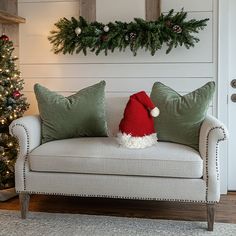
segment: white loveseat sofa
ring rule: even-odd
[[[187,202],[206,203],[208,214],[208,230],[213,230],[214,218],[214,209],[215,203],[219,202],[220,196],[219,163],[218,148],[219,142],[225,140],[227,135],[224,125],[210,115],[203,122],[200,133],[199,152],[187,146],[165,142],[160,142],[155,146],[145,149],[133,150],[120,147],[115,137],[118,131],[118,125],[121,119],[128,98],[114,97],[107,101],[107,115],[110,137],[90,138],[78,138],[53,141],[41,145],[41,121],[39,116],[27,116],[13,121],[10,127],[10,133],[19,140],[20,149],[15,168],[16,190],[19,194],[20,198],[22,218],[26,218],[30,194],[44,194],[115,198]]]

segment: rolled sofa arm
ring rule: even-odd
[[[206,182],[206,201],[211,202],[218,202],[220,198],[220,187],[219,164],[219,156],[218,150],[219,142],[223,141],[227,139],[228,135],[227,129],[224,124],[212,116],[207,116],[202,125],[200,130],[199,145],[199,150],[200,154],[203,159],[204,163],[204,169],[203,178]]]
[[[18,141],[19,145],[19,151],[15,167],[15,173],[16,191],[21,192],[19,191],[24,191],[26,190],[25,179],[25,173],[30,170],[29,169],[29,165],[27,161],[27,157],[30,152],[41,144],[41,120],[39,116],[35,115],[36,116],[27,116],[14,120],[11,124],[9,128],[9,131],[11,135],[15,137]]]

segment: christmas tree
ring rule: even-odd
[[[20,73],[15,63],[18,57],[13,57],[13,53],[14,49],[13,44],[5,34],[0,37],[0,190],[3,189],[14,187],[14,166],[17,155],[18,147],[17,141],[9,135],[9,126],[12,121],[17,118],[22,116],[24,112],[28,109],[29,105],[21,92],[23,88],[23,81],[20,77]]]

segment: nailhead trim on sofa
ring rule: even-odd
[[[163,198],[154,198],[136,197],[128,197],[122,196],[104,195],[97,195],[79,194],[74,194],[56,193],[41,192],[31,191],[17,191],[17,193],[37,194],[52,195],[70,196],[83,197],[93,197],[108,198],[121,199],[125,199],[142,200],[148,200],[163,201],[167,201],[189,203],[203,203],[214,204],[218,202],[216,201],[212,201],[190,200],[171,199]]]
[[[223,127],[214,127],[210,129],[207,135],[206,148],[206,202],[208,202],[208,188],[209,182],[208,165],[208,156],[209,152],[208,154],[209,139],[210,133],[216,129],[221,129],[223,133],[224,137],[222,139],[218,139],[216,145],[216,166],[217,180],[219,180],[219,174],[218,157],[218,152],[219,142],[226,140],[226,133]]]
[[[27,138],[27,145],[26,156],[24,158],[23,174],[24,186],[24,190],[26,190],[26,176],[25,172],[26,164],[28,158],[29,152],[29,134],[26,127],[24,125],[20,124],[14,124],[16,125],[12,126],[11,131],[11,133],[17,140],[19,144],[19,140],[17,136],[15,135],[13,129],[14,131],[14,127],[19,126],[23,128],[26,134]],[[19,153],[20,151],[20,144],[19,146]]]

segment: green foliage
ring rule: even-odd
[[[14,187],[14,167],[16,159],[18,148],[18,144],[15,138],[14,138],[8,133],[0,133],[0,190],[3,189],[7,188]]]
[[[27,110],[29,105],[26,101],[26,99],[21,92],[24,82],[20,77],[20,73],[16,66],[15,62],[17,58],[12,56],[14,50],[12,42],[8,40],[8,36],[4,40],[3,35],[0,39],[0,189],[8,188],[14,186],[14,166],[17,154],[18,148],[17,142],[14,138],[10,136],[8,129],[11,122],[15,119],[22,116],[25,111]]]
[[[53,45],[53,50],[56,54],[61,53],[65,54],[69,53],[70,54],[83,52],[86,56],[87,51],[95,52],[96,56],[102,51],[104,51],[106,56],[110,50],[112,53],[116,48],[123,52],[128,46],[135,56],[140,48],[144,48],[146,51],[150,51],[151,55],[153,55],[165,45],[167,45],[167,49],[166,53],[169,53],[172,49],[183,45],[188,49],[194,46],[199,40],[195,35],[206,26],[206,22],[210,19],[194,20],[196,19],[186,20],[188,14],[182,10],[182,11],[176,13],[172,10],[166,15],[162,14],[157,21],[146,21],[142,19],[135,18],[133,22],[128,23],[117,21],[114,23],[110,22],[109,24],[105,25],[102,23],[96,22],[88,23],[84,18],[80,17],[78,20],[73,17],[69,20],[65,18],[60,19],[55,25],[57,29],[52,31],[49,40]],[[79,27],[81,34],[76,34],[75,29]],[[109,26],[109,31],[104,30],[105,26]]]

